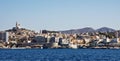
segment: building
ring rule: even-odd
[[[8,42],[9,38],[9,32],[0,32],[0,40],[4,42]]]

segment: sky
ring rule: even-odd
[[[103,27],[109,27],[115,29],[120,29],[120,0],[0,0],[0,30],[5,30],[10,29],[15,26],[16,21],[21,24],[21,27],[29,29],[38,31],[42,29],[51,30],[64,30],[75,29],[87,27],[91,27],[95,29],[97,29]]]

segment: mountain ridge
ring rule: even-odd
[[[60,31],[58,32],[69,34],[80,33],[93,32],[113,32],[117,30],[107,27],[103,27],[96,29],[91,28],[93,27],[85,27],[83,28],[77,29],[73,29]]]

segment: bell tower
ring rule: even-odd
[[[16,24],[16,28],[19,29],[20,27],[20,23],[19,25],[17,21]]]

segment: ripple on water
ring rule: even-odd
[[[0,50],[0,61],[120,61],[120,50],[116,50],[104,49],[42,49],[44,50],[38,49],[31,49],[23,50],[25,49],[21,50],[15,50],[7,49],[4,49]]]

